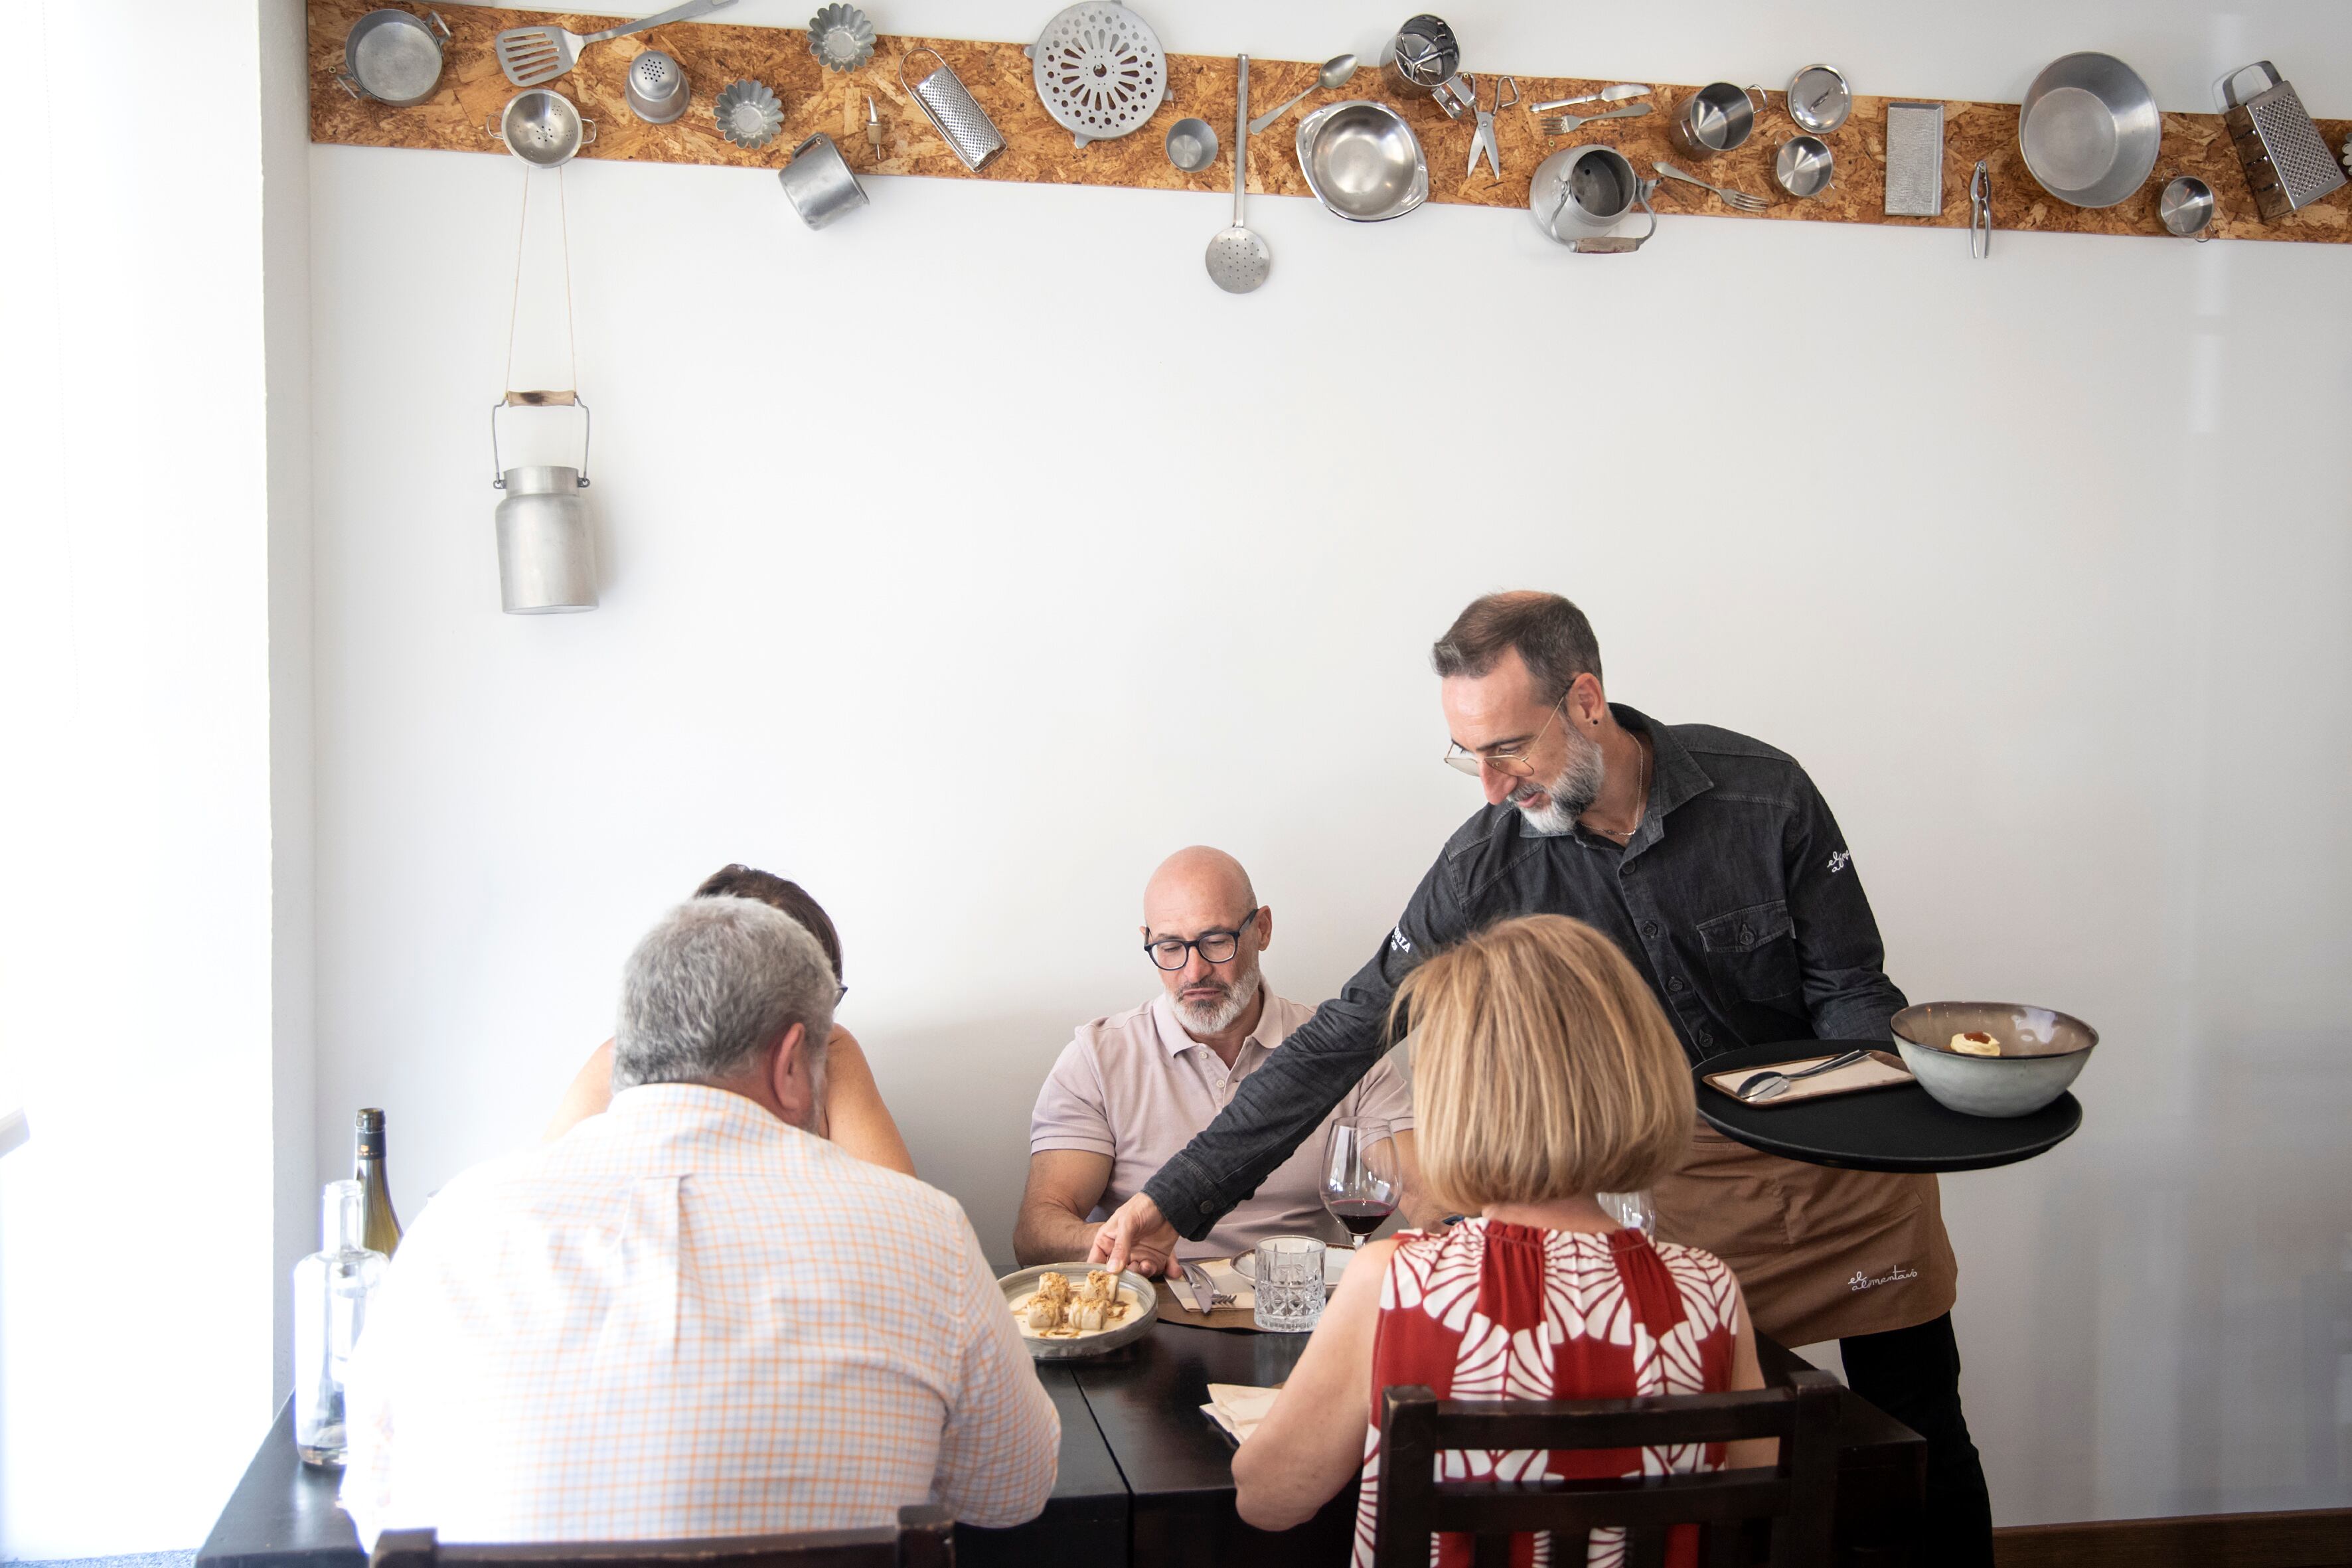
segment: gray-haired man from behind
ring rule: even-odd
[[[814,1134],[836,984],[816,939],[781,911],[750,900],[712,897],[677,906],[639,944],[627,962],[615,1037],[613,1104],[553,1142],[466,1173],[444,1186],[404,1237],[352,1365],[344,1503],[368,1542],[383,1528],[429,1525],[452,1541],[642,1540],[865,1527],[892,1522],[900,1505],[938,1500],[974,1525],[1009,1526],[1039,1512],[1054,1483],[1060,1426],[968,1223],[954,1201],[911,1177],[856,1160]],[[872,1277],[877,1237],[896,1262],[886,1281]]]

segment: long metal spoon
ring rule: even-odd
[[[1248,56],[1239,55],[1234,163],[1234,205],[1233,225],[1211,238],[1204,262],[1212,279],[1225,291],[1238,294],[1255,290],[1266,279],[1270,267],[1270,250],[1265,241],[1244,226],[1245,171],[1247,156]]]
[[[1313,92],[1336,89],[1345,84],[1357,70],[1357,59],[1353,54],[1343,54],[1326,62],[1321,68],[1318,81],[1276,109],[1248,122],[1247,132],[1254,135],[1264,131]]]
[[[1766,1068],[1738,1084],[1734,1098],[1748,1103],[1776,1098],[1789,1089],[1796,1079],[1828,1072],[1851,1065],[1866,1058],[1869,1053],[1864,1050],[1852,1050],[1792,1073]]]

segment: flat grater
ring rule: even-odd
[[[899,62],[900,79],[937,131],[968,169],[977,174],[1003,151],[1006,144],[997,127],[947,62],[936,51],[926,47],[914,49]],[[939,68],[918,84],[906,81],[906,61],[926,52],[938,61]]]
[[[1888,216],[1938,217],[1943,210],[1942,180],[1945,107],[1941,102],[1895,102],[1886,105],[1886,174],[1885,211]]]
[[[2262,219],[2273,219],[2291,213],[2343,187],[2348,181],[2329,154],[2317,128],[2291,85],[2281,79],[2271,61],[2263,60],[2238,69],[2218,84],[2227,126]],[[2253,70],[2263,73],[2268,85],[2242,101],[2238,95],[2239,79]]]

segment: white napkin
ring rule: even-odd
[[[1204,1260],[1199,1265],[1208,1276],[1213,1288],[1232,1297],[1229,1306],[1241,1309],[1254,1309],[1255,1292],[1251,1280],[1234,1268],[1228,1259]]]
[[[1208,1389],[1212,1401],[1200,1408],[1239,1442],[1247,1440],[1272,1408],[1279,1389],[1210,1383]]]

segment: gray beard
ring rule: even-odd
[[[1186,1004],[1180,999],[1172,999],[1180,1019],[1188,1030],[1196,1035],[1214,1035],[1231,1026],[1244,1013],[1256,997],[1262,984],[1262,973],[1254,962],[1249,972],[1228,984],[1225,995],[1218,1001],[1204,1007]]]
[[[1569,754],[1563,771],[1549,781],[1531,781],[1516,788],[1507,798],[1520,810],[1527,824],[1540,835],[1554,836],[1570,834],[1577,821],[1596,801],[1605,778],[1605,763],[1600,744],[1572,731],[1566,735]],[[1531,806],[1526,801],[1538,793],[1549,797],[1546,805]]]

